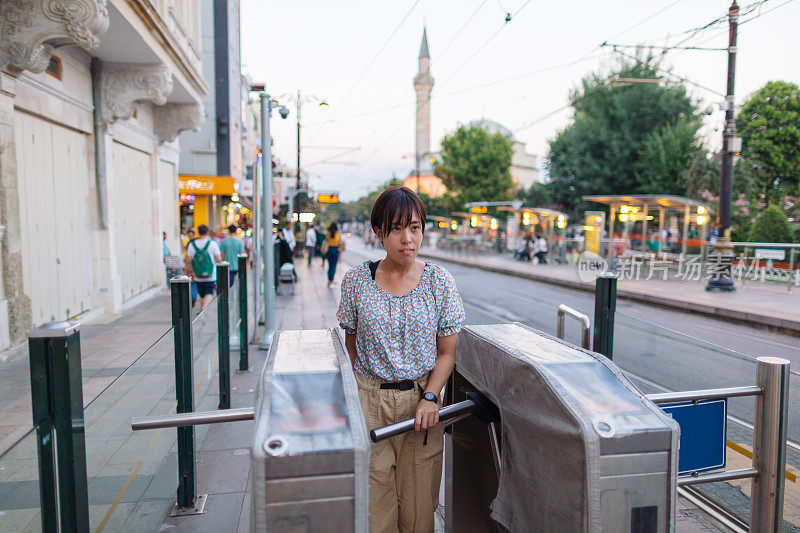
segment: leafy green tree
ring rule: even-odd
[[[777,206],[771,205],[764,210],[752,226],[748,238],[749,242],[791,243],[793,240],[793,232],[787,218]]]
[[[581,88],[572,92],[570,99],[574,112],[573,121],[550,141],[548,167],[551,181],[548,185],[556,202],[573,212],[586,207],[580,200],[582,194],[616,194],[661,193],[680,191],[685,176],[669,174],[682,171],[699,148],[693,139],[700,122],[695,119],[695,107],[683,85],[674,83],[659,74],[658,66],[648,59],[622,62],[608,76],[598,71],[583,78]],[[662,188],[666,185],[670,187],[666,192]]]
[[[769,204],[774,202],[779,195],[800,191],[800,88],[797,84],[781,81],[771,81],[750,96],[741,109],[736,119],[737,130],[743,141],[743,154],[750,157],[760,168],[760,188]]]
[[[539,207],[553,207],[553,194],[546,184],[535,182],[528,188],[520,193],[520,199],[524,201],[526,206]]]
[[[441,162],[436,164],[435,175],[442,179],[459,208],[463,208],[464,203],[476,201],[500,201],[510,199],[513,183],[510,173],[512,150],[512,140],[499,133],[491,134],[485,129],[477,125],[471,126],[459,126],[454,133],[442,139]]]
[[[696,135],[701,120],[694,116],[681,116],[673,123],[667,124],[648,135],[640,153],[640,171],[637,177],[640,187],[640,192],[644,193],[678,195],[686,195],[689,178],[699,157],[704,157],[705,152]]]

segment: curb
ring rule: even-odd
[[[655,306],[718,318],[722,318],[745,324],[771,328],[778,332],[800,337],[800,321],[755,313],[703,303],[689,302],[684,300],[646,293],[629,289],[618,288],[616,296],[627,300],[645,303]],[[427,258],[451,262],[459,265],[496,273],[557,285],[594,293],[594,284],[577,280],[571,280],[552,277],[540,274],[524,272],[509,268],[491,265],[485,265],[463,259],[421,251],[419,255]]]

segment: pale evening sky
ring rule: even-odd
[[[685,31],[700,27],[726,14],[730,3],[725,0],[627,0],[546,2],[525,0],[306,0],[282,1],[242,0],[242,64],[255,81],[264,81],[272,96],[301,92],[328,100],[329,108],[306,102],[302,115],[302,167],[310,172],[312,188],[339,190],[344,200],[353,200],[390,178],[406,176],[413,167],[415,98],[413,84],[423,25],[427,26],[434,83],[431,106],[431,150],[438,150],[440,139],[460,124],[483,118],[506,125],[544,163],[548,141],[570,121],[570,109],[555,111],[567,104],[569,91],[579,85],[582,75],[614,65],[618,54],[599,45],[605,41],[621,44],[676,45],[721,48],[727,47],[727,21],[693,35]],[[739,5],[758,7],[739,21],[747,21],[740,27],[736,79],[736,103],[771,79],[800,83],[800,30],[800,0],[773,0],[745,2]],[[725,92],[727,54],[722,51],[671,50],[661,64],[696,84],[721,93]],[[292,112],[284,121],[275,112],[271,123],[275,156],[294,167],[296,144],[294,105],[283,99]],[[718,110],[708,118],[704,133],[716,147],[722,115]],[[705,105],[725,99],[709,90],[690,85],[690,93]],[[514,15],[509,23],[503,22],[507,11]]]

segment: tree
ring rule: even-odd
[[[694,169],[693,165],[698,163],[698,157],[705,157],[705,151],[696,136],[700,121],[696,116],[681,116],[673,123],[667,124],[655,131],[651,132],[645,140],[640,155],[640,163],[641,169],[637,177],[640,187],[640,192],[645,194],[686,195],[690,176]]]
[[[481,201],[498,201],[510,199],[513,182],[510,173],[512,150],[512,140],[499,133],[491,134],[485,129],[477,125],[469,126],[459,126],[453,134],[445,137],[441,143],[441,162],[436,164],[435,175],[443,181],[459,207],[468,202]]]
[[[550,151],[547,163],[551,180],[548,184],[556,202],[573,212],[586,206],[579,200],[582,194],[613,194],[664,193],[662,186],[669,184],[671,191],[681,190],[682,176],[673,174],[685,168],[699,147],[693,139],[699,125],[694,106],[683,85],[675,84],[659,74],[658,67],[649,59],[621,62],[607,77],[598,71],[584,78],[580,89],[572,92],[570,99],[574,112],[573,121],[549,142]],[[614,80],[637,80],[633,82],[614,82]]]
[[[520,199],[524,201],[526,206],[537,207],[553,207],[553,195],[550,189],[544,184],[535,182],[527,189],[520,192]]]
[[[764,210],[752,226],[749,234],[748,241],[755,242],[788,243],[793,242],[793,232],[787,218],[777,206],[771,205]]]
[[[797,84],[781,81],[771,81],[750,96],[741,109],[736,119],[737,130],[742,139],[743,154],[751,159],[760,168],[760,188],[769,204],[774,202],[779,196],[800,191],[800,88]]]

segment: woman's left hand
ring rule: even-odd
[[[436,426],[439,421],[439,411],[438,404],[435,402],[421,399],[416,410],[415,419],[415,431],[418,432],[430,429]]]

